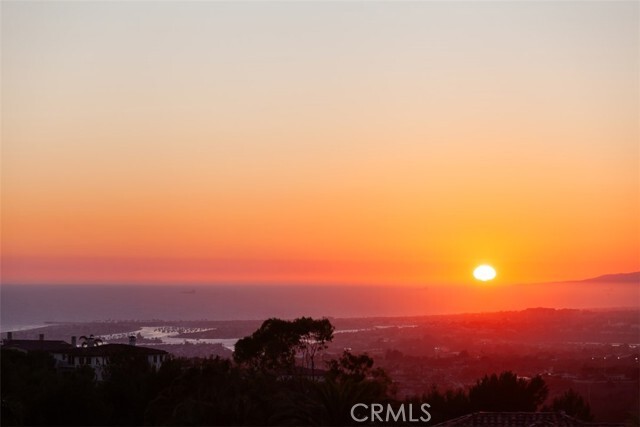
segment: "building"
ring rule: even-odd
[[[67,358],[66,363],[68,367],[74,367],[89,366],[93,368],[96,373],[96,379],[100,381],[104,378],[104,372],[105,368],[114,358],[123,357],[133,357],[143,359],[153,368],[159,369],[166,358],[168,353],[164,351],[145,347],[141,347],[129,344],[104,344],[91,347],[75,347],[66,353]]]
[[[13,335],[12,332],[7,332],[7,339],[3,340],[2,348],[25,352],[44,352],[50,354],[56,362],[56,366],[61,366],[67,363],[67,355],[74,347],[70,344],[61,340],[44,340],[44,334],[40,334],[38,340],[27,340],[13,339]]]
[[[477,412],[446,421],[435,426],[438,427],[474,427],[478,426],[489,427],[535,427],[550,426],[573,427],[622,427],[622,424],[601,423],[583,422],[567,415],[563,412]]]
[[[114,358],[131,357],[145,360],[152,368],[159,369],[168,356],[166,351],[146,347],[136,346],[135,337],[131,336],[128,344],[101,344],[102,341],[90,335],[83,344],[78,347],[76,337],[71,337],[72,344],[59,340],[45,340],[41,333],[38,340],[23,340],[13,339],[13,334],[9,331],[7,339],[3,340],[2,348],[25,352],[44,352],[49,354],[54,358],[57,368],[61,370],[76,368],[83,366],[89,366],[94,369],[98,382],[104,379],[105,368]]]

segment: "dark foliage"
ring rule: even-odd
[[[343,353],[339,359],[330,361],[322,378],[304,374],[288,375],[281,368],[291,368],[296,351],[308,354],[319,351],[332,336],[333,328],[328,320],[314,321],[308,317],[291,322],[271,319],[241,344],[236,355],[237,363],[219,358],[197,359],[168,359],[157,372],[142,359],[126,355],[114,356],[107,365],[103,381],[96,381],[93,370],[86,366],[78,369],[56,370],[54,360],[45,353],[24,353],[12,350],[2,350],[2,395],[1,416],[3,425],[340,425],[358,425],[350,416],[352,405],[377,403],[397,407],[403,403],[412,403],[415,408],[426,402],[431,405],[432,424],[476,411],[536,411],[547,396],[547,386],[541,378],[523,379],[510,372],[484,377],[468,390],[439,391],[435,388],[422,396],[402,401],[395,399],[393,384],[385,371],[375,366],[374,360],[366,354]],[[591,419],[589,407],[578,394],[571,390],[551,403],[550,410],[562,410],[583,420]],[[402,420],[391,424],[402,425]]]
[[[429,403],[434,410],[429,413],[432,415],[431,424],[435,424],[473,412],[472,411],[468,394],[463,390],[448,390],[441,392],[434,386],[429,393],[424,394],[421,398],[408,399],[407,402],[416,405],[423,403]]]
[[[1,354],[2,408],[1,418],[3,425],[80,425],[84,424],[99,425],[107,424],[107,407],[100,395],[94,379],[94,372],[90,367],[84,367],[66,372],[57,372],[54,368],[54,361],[48,354],[35,352],[27,354],[4,349]]]
[[[543,410],[550,411],[563,411],[568,415],[583,421],[592,421],[593,417],[590,406],[587,402],[585,402],[582,396],[572,389],[570,389],[562,395],[555,398],[549,406],[545,406]]]
[[[470,406],[473,411],[535,411],[539,405],[543,403],[547,396],[548,392],[548,388],[543,379],[538,376],[529,380],[522,378],[518,378],[514,373],[507,371],[499,375],[493,374],[489,376],[486,375],[473,386],[469,391],[469,396]]]
[[[258,330],[251,335],[238,341],[235,346],[234,359],[237,363],[245,365],[257,370],[280,373],[286,372],[291,373],[295,365],[295,355],[300,352],[306,365],[313,370],[315,366],[315,355],[326,347],[326,343],[332,341],[334,328],[327,318],[316,320],[309,317],[303,317],[290,321],[272,318],[265,321]]]

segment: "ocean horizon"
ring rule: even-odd
[[[492,287],[432,285],[428,286],[282,285],[166,285],[159,286],[141,285],[20,285],[8,284],[0,286],[0,332],[13,331],[45,326],[50,323],[137,320],[262,320],[270,317],[293,318],[302,316],[346,318],[367,317],[405,317],[462,313],[467,312],[520,310],[533,307],[588,309],[629,307],[637,309],[640,290],[633,284],[557,283],[559,284],[496,286]],[[546,292],[540,292],[539,286],[547,286]],[[479,303],[484,310],[477,310]]]

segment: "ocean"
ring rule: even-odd
[[[0,285],[0,331],[25,329],[44,325],[50,322],[76,322],[124,320],[259,320],[271,317],[292,318],[303,316],[322,317],[402,317],[486,311],[518,310],[532,307],[577,308],[637,307],[640,303],[640,288],[636,284],[564,283],[558,284],[519,285],[417,286],[261,285],[185,285],[179,286],[157,285]]]

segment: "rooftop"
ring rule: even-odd
[[[477,412],[463,416],[438,424],[439,427],[473,427],[477,426],[490,427],[535,427],[550,426],[571,427],[578,426],[582,427],[613,426],[620,426],[617,424],[593,423],[580,421],[561,412]]]
[[[62,340],[47,340],[41,339],[37,340],[11,339],[5,339],[2,344],[2,348],[7,349],[13,349],[28,352],[39,351],[51,353],[63,353],[78,356],[109,356],[119,354],[154,355],[160,355],[167,354],[167,351],[145,347],[140,347],[129,344],[107,344],[84,347],[76,347]]]
[[[3,348],[20,350],[25,351],[63,352],[66,352],[73,349],[72,345],[62,340],[15,340],[5,340],[2,346]]]
[[[104,344],[99,346],[89,347],[79,347],[68,349],[70,350],[66,352],[75,356],[110,356],[118,354],[154,355],[168,354],[166,351],[147,347],[141,347],[125,344]]]

